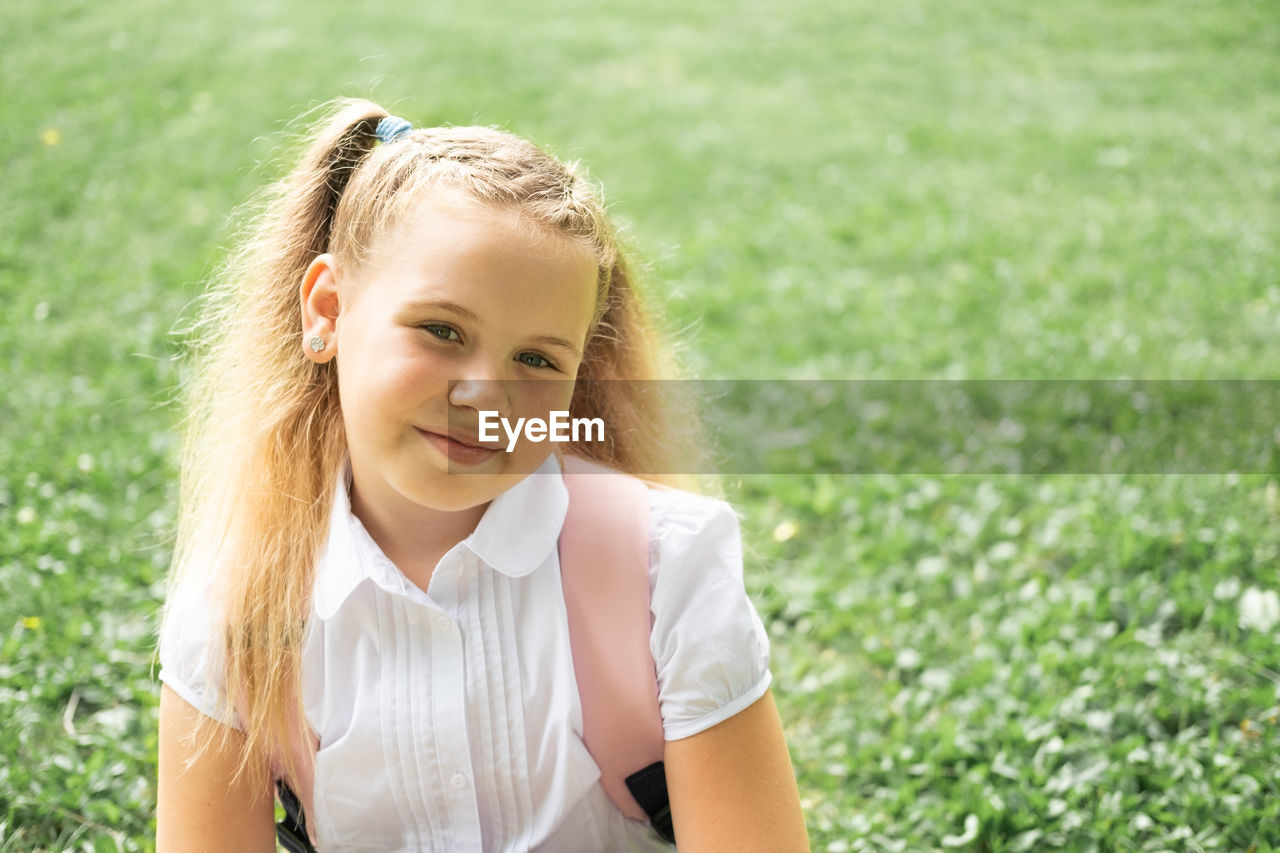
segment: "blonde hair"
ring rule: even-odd
[[[484,203],[516,209],[532,223],[591,245],[598,261],[597,308],[570,407],[574,416],[601,417],[610,426],[608,442],[569,446],[569,451],[659,483],[688,485],[669,475],[694,457],[696,431],[674,429],[662,396],[641,380],[673,377],[675,368],[634,288],[626,259],[598,194],[587,180],[531,143],[504,131],[481,127],[418,128],[390,144],[376,144],[376,124],[389,113],[369,100],[340,100],[332,103],[312,129],[302,160],[284,180],[266,189],[238,246],[214,275],[189,342],[193,373],[185,388],[179,526],[169,590],[170,603],[184,585],[218,581],[225,712],[237,714],[246,739],[239,771],[264,780],[273,765],[295,779],[298,770],[288,744],[306,736],[301,690],[301,645],[310,608],[315,564],[327,535],[335,484],[346,447],[334,362],[316,365],[303,355],[299,285],[314,256],[327,252],[356,267],[364,263],[375,240],[434,188],[457,189]],[[197,747],[229,730],[206,724]]]

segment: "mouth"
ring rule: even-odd
[[[451,465],[455,464],[467,467],[474,467],[489,461],[501,452],[497,447],[488,447],[481,444],[477,436],[460,432],[446,433],[417,428],[419,432],[441,453],[448,459]]]

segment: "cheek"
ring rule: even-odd
[[[412,343],[387,338],[384,345],[364,348],[344,364],[340,355],[338,366],[340,391],[344,401],[350,400],[354,406],[364,405],[382,411],[420,411],[427,401],[438,398],[442,400],[447,396],[448,368],[446,360]]]
[[[448,375],[445,365],[437,360],[425,355],[419,354],[415,356],[401,358],[389,357],[379,362],[374,368],[376,378],[373,380],[391,394],[402,394],[419,400],[426,396],[435,396],[447,391]]]

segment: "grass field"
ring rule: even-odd
[[[706,378],[1280,378],[1280,9],[1265,0],[1134,0],[730,3],[378,4],[376,15],[292,0],[195,4],[13,1],[0,10],[0,188],[0,851],[153,849],[157,686],[150,658],[174,523],[178,323],[230,238],[227,214],[281,168],[283,122],[335,95],[370,96],[417,123],[499,123],[591,166],[647,266],[647,285],[687,340],[690,372]],[[744,513],[749,587],[772,635],[775,681],[815,850],[1280,850],[1280,484],[1274,476],[738,476],[726,485]]]

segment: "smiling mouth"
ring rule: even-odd
[[[418,428],[420,433],[453,464],[472,467],[488,461],[501,452],[497,447],[486,447],[480,444],[477,437],[461,435],[452,436]]]

